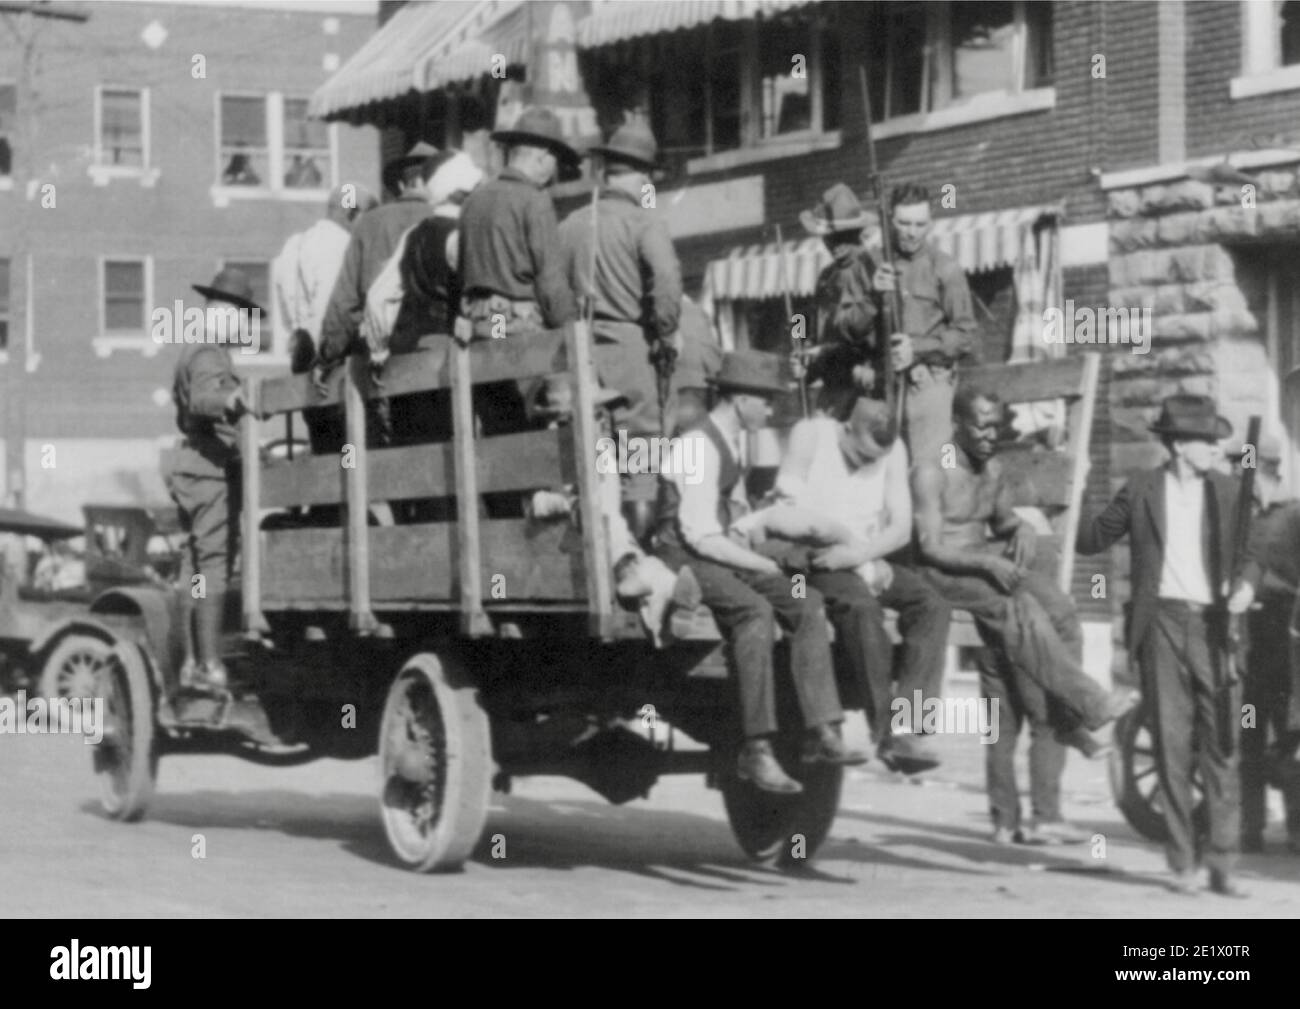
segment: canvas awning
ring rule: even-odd
[[[785,242],[785,267],[776,243],[734,247],[725,257],[709,262],[705,279],[714,300],[780,298],[788,291],[794,297],[813,295],[819,273],[832,260],[821,238],[811,237]],[[929,236],[933,245],[954,257],[968,274],[1016,265],[1020,259],[1024,229],[1033,227],[1041,218],[1058,218],[1062,213],[1061,205],[1038,205],[974,214],[937,218]],[[880,245],[874,226],[864,236],[869,247]]]
[[[471,79],[492,72],[494,56],[504,56],[506,66],[526,63],[533,36],[532,12],[528,3],[517,0],[498,0],[493,2],[479,4],[476,11],[424,53],[417,62],[414,74],[417,89],[424,91],[434,90],[450,83]]]
[[[320,118],[337,118],[347,111],[375,102],[398,97],[418,86],[415,74],[423,55],[442,46],[449,36],[455,36],[461,22],[483,5],[472,0],[440,0],[436,3],[416,2],[403,7],[364,44],[311,98],[308,114]]]
[[[807,4],[808,0],[659,0],[596,0],[591,13],[578,24],[578,43],[580,47],[593,48],[636,37],[678,31],[717,20],[736,21],[771,14]]]

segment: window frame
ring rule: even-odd
[[[1300,63],[1287,66],[1281,64],[1281,22],[1279,0],[1240,0],[1241,36],[1240,73],[1229,81],[1229,96],[1235,100],[1273,93],[1300,89]]]
[[[269,199],[318,203],[326,199],[330,191],[339,183],[339,144],[337,123],[326,123],[329,163],[321,186],[313,188],[287,188],[283,182],[287,160],[284,139],[284,100],[310,100],[302,95],[276,90],[261,92],[233,89],[215,91],[213,95],[213,130],[214,144],[213,181],[209,189],[214,205],[219,208],[228,206],[231,200]],[[261,99],[264,103],[267,150],[267,178],[259,186],[234,186],[220,182],[223,167],[221,117],[222,101],[224,97]]]
[[[151,109],[151,89],[147,86],[110,83],[95,84],[93,98],[93,122],[94,138],[92,148],[92,161],[88,169],[88,173],[96,185],[106,185],[111,179],[139,179],[143,185],[153,185],[159,174],[152,164]],[[135,92],[139,96],[142,155],[142,164],[138,166],[126,166],[107,164],[104,159],[103,132],[103,95],[105,91]]]
[[[92,345],[97,356],[106,357],[117,350],[133,350],[141,352],[146,357],[155,357],[161,349],[161,345],[153,341],[151,333],[152,329],[151,321],[154,304],[154,266],[152,254],[101,254],[96,257],[98,282],[97,315],[97,333],[92,339]],[[121,330],[108,331],[106,316],[107,299],[106,268],[109,263],[137,263],[143,266],[144,287],[143,296],[143,329],[138,333]]]
[[[8,87],[13,89],[15,107],[14,112],[15,120],[19,112],[17,105],[17,92],[18,88],[16,79],[12,79],[5,77],[0,77],[0,88]],[[0,191],[10,191],[13,187],[13,177],[11,164],[11,172],[0,175]],[[11,156],[14,149],[12,141],[16,139],[15,134],[16,130],[12,128],[6,135],[11,139]]]

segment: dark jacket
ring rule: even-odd
[[[1165,480],[1167,465],[1135,474],[1098,516],[1082,516],[1076,541],[1076,551],[1084,556],[1105,550],[1127,534],[1131,552],[1131,610],[1126,627],[1127,646],[1132,653],[1140,647],[1150,626],[1156,609],[1164,559],[1166,522],[1165,501]],[[1239,480],[1213,471],[1206,476],[1201,543],[1211,590],[1216,603],[1224,603],[1223,586],[1234,570],[1233,547]],[[1189,544],[1174,544],[1175,549],[1188,549]]]
[[[228,350],[223,346],[208,344],[189,344],[184,347],[174,373],[173,395],[178,429],[186,438],[173,459],[171,471],[180,474],[214,477],[224,476],[228,467],[239,459],[238,430],[227,415],[226,404],[231,394],[239,385]]]

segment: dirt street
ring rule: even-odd
[[[663,779],[648,799],[614,808],[575,782],[552,778],[516,780],[512,796],[496,796],[484,842],[462,874],[418,877],[392,864],[377,820],[373,761],[323,761],[292,769],[267,769],[224,757],[173,756],[162,761],[158,792],[148,819],[135,825],[107,821],[98,813],[87,748],[75,737],[0,736],[0,805],[7,827],[0,835],[0,914],[8,916],[669,916],[1074,916],[1293,917],[1300,913],[1300,858],[1284,854],[1280,825],[1269,826],[1270,854],[1244,859],[1242,877],[1251,900],[1174,897],[1159,886],[1163,862],[1159,849],[1137,838],[1111,804],[1104,767],[1071,757],[1067,780],[1067,815],[1104,837],[1104,858],[1093,857],[1093,847],[997,847],[988,842],[982,749],[973,736],[944,738],[945,765],[919,785],[890,775],[876,763],[850,773],[835,829],[812,866],[796,874],[751,866],[731,838],[719,795],[694,776]],[[504,837],[505,858],[493,858],[492,835]],[[206,857],[195,858],[200,834]]]

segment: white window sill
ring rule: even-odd
[[[138,352],[147,358],[155,357],[165,344],[154,341],[150,335],[111,334],[103,334],[92,339],[92,346],[96,355],[101,358],[106,358],[116,351]]]
[[[277,200],[295,202],[323,203],[328,197],[330,191],[326,189],[273,189],[263,186],[233,186],[215,185],[209,188],[214,206],[220,208],[228,206],[231,201],[262,200]]]
[[[97,165],[93,164],[88,166],[87,173],[96,186],[105,186],[114,180],[136,180],[143,188],[153,188],[160,175],[160,171],[156,168],[127,167],[107,165]]]
[[[1258,73],[1244,74],[1230,80],[1230,98],[1238,99],[1291,90],[1300,89],[1300,65],[1292,65]]]
[[[688,174],[698,174],[729,169],[734,167],[795,156],[814,151],[830,150],[839,147],[842,141],[841,130],[822,133],[804,132],[765,140],[754,146],[704,156],[688,160],[686,168]]]
[[[896,117],[872,126],[873,140],[897,136],[942,130],[1005,117],[1054,108],[1056,95],[1054,86],[1012,93],[1000,92],[978,95],[966,102],[936,111]]]

